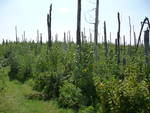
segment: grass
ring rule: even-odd
[[[56,102],[54,101],[50,101],[34,100],[30,100],[26,98],[26,95],[30,94],[34,92],[31,87],[29,83],[22,84],[17,81],[9,81],[8,76],[7,76],[9,68],[8,67],[4,69],[3,68],[3,73],[5,76],[5,80],[6,86],[5,93],[0,95],[0,113],[73,113],[73,111],[69,109],[65,109],[59,108]]]

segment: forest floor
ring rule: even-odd
[[[31,82],[29,82],[29,81],[23,84],[17,81],[10,81],[8,77],[8,75],[9,67],[3,69],[3,73],[5,76],[5,82],[6,88],[4,94],[0,94],[0,113],[73,113],[73,111],[69,109],[65,109],[59,108],[57,103],[55,102],[57,101],[46,101],[34,99],[28,99],[26,96],[35,92],[36,91],[33,91],[31,86]]]

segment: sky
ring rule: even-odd
[[[36,40],[37,34],[37,29],[43,36],[43,40],[46,41],[48,36],[47,29],[47,14],[49,11],[49,7],[52,2],[53,7],[52,14],[52,34],[54,37],[57,32],[58,34],[58,40],[63,40],[63,33],[66,32],[70,31],[72,36],[75,41],[76,37],[76,30],[77,16],[76,18],[77,12],[77,0],[0,0],[0,42],[4,39],[6,39],[14,41],[15,39],[15,26],[17,26],[18,33],[18,37],[22,40],[22,35],[25,30],[26,34],[26,37],[28,41],[32,40]],[[121,22],[121,37],[126,36],[127,42],[129,42],[129,16],[131,17],[131,21],[132,27],[134,24],[135,32],[138,37],[141,26],[141,21],[143,21],[145,17],[146,17],[150,18],[150,0],[100,0],[99,19],[99,28],[100,40],[102,39],[104,25],[103,24],[106,20],[107,37],[109,41],[109,35],[111,31],[112,36],[112,40],[114,43],[114,41],[117,36],[118,25],[117,20],[117,12],[120,12]],[[88,22],[94,23],[95,13],[93,9],[94,9],[96,5],[96,0],[82,0],[82,24],[81,26],[82,30],[85,28],[86,35],[89,36],[89,28],[93,33],[94,29],[94,28],[93,24],[89,24]]]

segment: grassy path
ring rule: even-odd
[[[30,100],[25,97],[25,95],[32,93],[33,91],[29,84],[25,83],[26,84],[22,84],[16,81],[10,81],[9,82],[8,77],[6,77],[6,85],[7,87],[4,95],[0,95],[0,113],[74,113],[70,110],[66,110],[59,108],[58,107],[56,103],[57,102],[51,101],[34,100]],[[3,73],[6,75],[6,72]]]

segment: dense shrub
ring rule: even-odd
[[[81,90],[78,86],[77,88],[74,84],[68,82],[64,82],[63,86],[61,86],[59,91],[60,93],[59,97],[59,101],[60,105],[64,107],[75,108],[75,109],[79,108],[82,104],[83,94],[82,96]]]
[[[127,66],[126,70],[125,68],[125,73],[126,77],[124,80],[120,80],[113,77],[111,79],[97,83],[97,94],[99,98],[101,110],[102,113],[148,113],[150,109],[150,92],[149,92],[147,84],[145,80],[138,81],[138,78],[137,80],[139,69],[138,71],[136,67],[135,69],[133,65],[131,66],[133,67]]]
[[[77,56],[75,65],[74,74],[74,82],[76,86],[77,86],[81,89],[82,93],[85,97],[84,100],[84,105],[88,106],[94,104],[96,99],[96,92],[93,79],[92,80],[93,76],[93,63],[94,65],[93,52],[92,47],[88,45],[83,45],[85,46],[81,46],[83,47],[79,49],[78,53],[76,53]]]
[[[8,74],[11,80],[16,79],[22,82],[23,82],[30,78],[31,76],[32,78],[32,64],[30,56],[26,56],[26,57],[17,55],[15,56],[10,57],[9,61],[10,63],[10,70],[9,74]]]
[[[59,73],[54,72],[42,72],[44,73],[40,73],[35,79],[34,89],[38,91],[42,92],[45,97],[45,99],[55,98],[58,97],[59,93],[59,88],[61,84],[61,76],[57,74]]]

